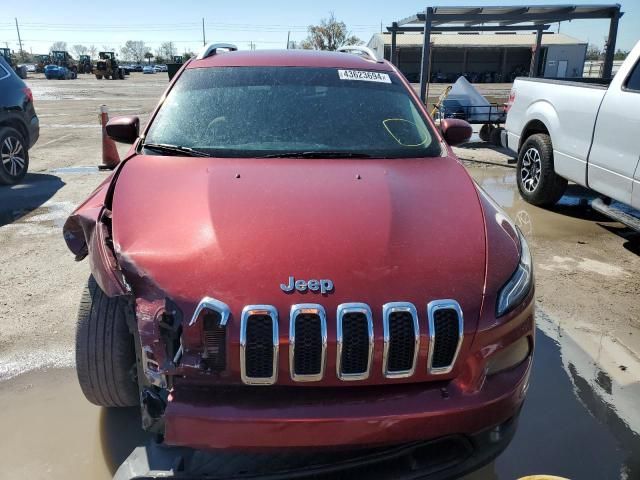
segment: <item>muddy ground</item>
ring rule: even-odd
[[[0,421],[6,434],[0,448],[0,478],[109,478],[132,448],[145,442],[135,410],[112,412],[89,405],[81,395],[72,370],[75,318],[80,292],[89,274],[87,262],[76,263],[65,247],[60,228],[69,212],[107,175],[94,168],[101,160],[98,106],[107,103],[111,114],[138,114],[145,120],[166,86],[166,75],[133,74],[124,81],[100,81],[84,76],[74,81],[47,81],[41,78],[29,79],[41,124],[41,137],[31,153],[31,172],[20,186],[0,187],[0,321]],[[576,478],[640,478],[640,302],[640,236],[594,212],[589,206],[591,193],[574,185],[553,211],[539,209],[523,202],[517,192],[512,158],[505,152],[476,141],[456,150],[473,177],[513,217],[528,238],[535,257],[539,332],[532,384],[516,438],[502,457],[469,479],[510,479],[533,473],[550,473]]]

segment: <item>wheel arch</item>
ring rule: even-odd
[[[19,132],[23,137],[27,146],[30,145],[30,137],[28,129],[26,125],[19,118],[15,117],[8,117],[0,121],[0,128],[5,127],[13,128]]]
[[[559,125],[559,118],[554,106],[549,101],[538,101],[529,106],[526,111],[525,116],[528,120],[523,129],[519,141],[518,152],[529,136],[540,133],[549,135],[553,145],[553,137],[552,132],[556,132]]]

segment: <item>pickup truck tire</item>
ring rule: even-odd
[[[7,185],[15,184],[24,178],[27,172],[29,164],[29,159],[27,145],[23,136],[18,130],[10,127],[0,127],[0,185],[4,184]]]
[[[127,317],[134,315],[127,301],[120,297],[107,297],[91,275],[81,297],[76,333],[76,367],[78,379],[84,395],[90,402],[103,407],[126,407],[139,405],[139,392],[136,377],[136,358],[134,338],[128,329]]]
[[[527,138],[520,149],[517,164],[517,182],[520,193],[527,202],[537,206],[545,207],[554,205],[563,195],[567,186],[567,180],[556,174],[554,168],[553,149],[550,137],[546,134],[534,134]]]
[[[481,128],[480,127],[479,135],[480,139],[485,142],[489,142],[490,138],[490,136],[493,126],[489,124],[483,124]]]

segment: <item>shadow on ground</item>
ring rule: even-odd
[[[51,198],[61,188],[66,184],[57,176],[48,174],[32,173],[26,175],[22,182],[16,185],[0,186],[0,227],[14,222],[35,209],[39,207]]]

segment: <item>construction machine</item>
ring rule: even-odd
[[[81,55],[79,56],[78,67],[78,72],[88,74],[93,73],[93,66],[91,58],[89,55]]]
[[[15,57],[11,52],[10,48],[0,48],[0,56],[3,56],[9,65],[16,73],[20,78],[25,79],[27,76],[27,71],[25,66],[18,66]]]
[[[37,60],[36,67],[36,73],[42,73],[44,72],[44,68],[51,63],[51,58],[49,54],[43,54],[35,56]]]
[[[94,68],[96,79],[124,79],[125,75],[124,68],[120,67],[118,61],[114,52],[110,51],[111,52],[99,52],[99,58]]]

